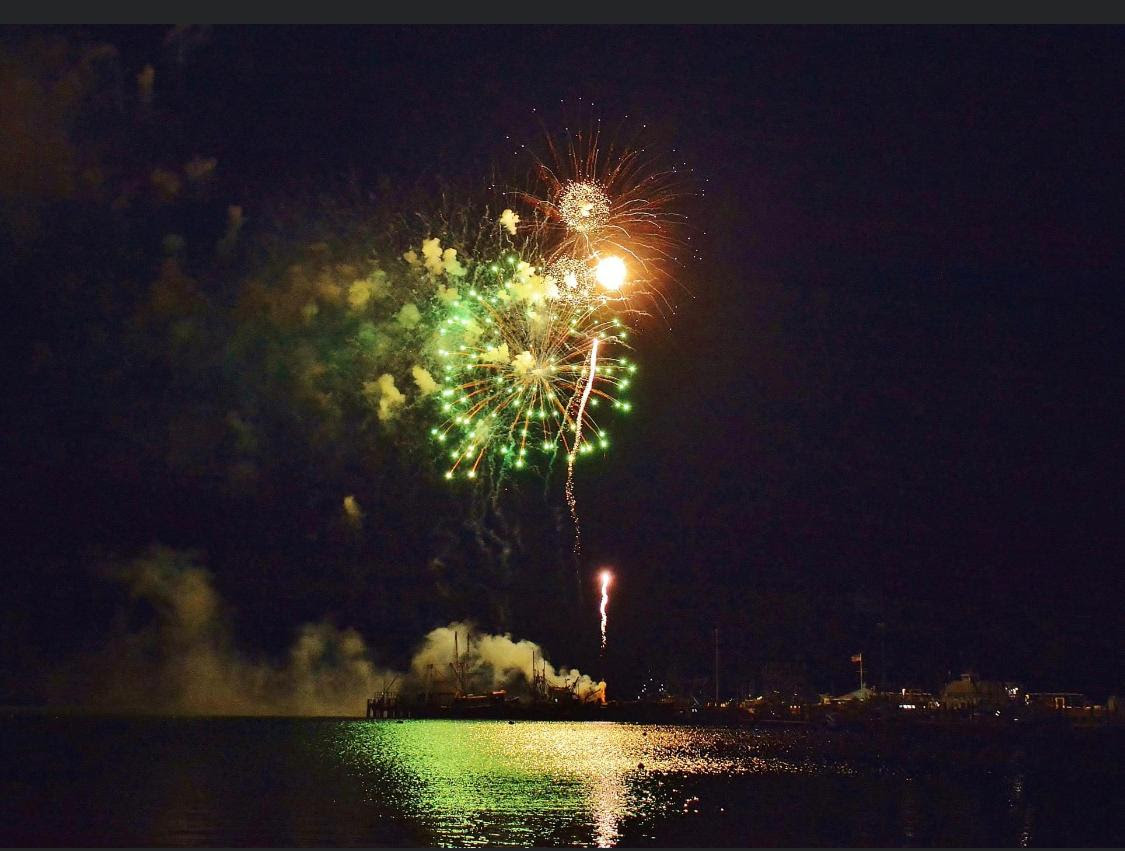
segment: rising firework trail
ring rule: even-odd
[[[580,532],[573,478],[574,462],[579,451],[582,438],[582,426],[585,410],[595,379],[597,371],[597,356],[599,340],[596,336],[591,339],[590,357],[587,369],[588,375],[581,397],[575,419],[577,426],[572,450],[568,456],[567,478],[566,485],[566,498],[571,514],[575,529],[575,540],[574,545],[575,567],[577,572],[580,549]]]
[[[601,626],[601,649],[603,653],[607,645],[607,608],[609,600],[609,595],[608,591],[612,578],[612,573],[608,570],[602,570],[600,574],[601,586],[601,600],[600,604]]]

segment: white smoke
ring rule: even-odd
[[[346,495],[343,500],[343,510],[346,521],[354,528],[358,528],[362,526],[364,514],[363,510],[354,495]]]
[[[415,681],[426,676],[429,665],[444,677],[449,677],[449,666],[457,653],[466,666],[467,686],[480,691],[506,689],[516,692],[526,691],[533,679],[536,663],[544,671],[547,684],[551,686],[572,686],[580,698],[585,699],[603,694],[606,683],[597,681],[575,669],[557,668],[545,660],[542,648],[530,640],[515,640],[508,634],[481,634],[471,622],[459,622],[435,629],[428,633],[412,659],[410,677]]]
[[[420,394],[424,396],[432,393],[439,389],[439,385],[433,378],[430,372],[420,365],[414,365],[411,370],[412,376]]]
[[[58,671],[53,681],[51,703],[113,711],[197,715],[302,715],[357,716],[364,712],[367,699],[387,691],[416,697],[425,685],[437,691],[454,689],[451,667],[456,642],[459,660],[464,663],[467,691],[507,689],[515,694],[527,694],[533,678],[533,659],[537,659],[549,685],[573,687],[581,699],[604,696],[605,683],[544,661],[542,648],[531,641],[481,633],[470,623],[458,622],[432,630],[422,639],[405,673],[376,665],[360,633],[324,622],[302,625],[283,663],[247,657],[234,646],[224,605],[212,585],[211,576],[190,553],[156,547],[115,573],[137,605],[152,609],[152,621],[137,629],[119,632],[98,649]]]
[[[497,346],[488,348],[479,355],[479,359],[482,363],[507,364],[511,361],[511,357],[507,343],[505,342]]]
[[[189,554],[156,547],[116,573],[134,600],[145,602],[154,612],[152,622],[139,629],[116,635],[105,646],[66,669],[56,680],[52,702],[122,711],[212,715],[355,715],[379,684],[394,675],[373,665],[362,638],[354,631],[323,623],[303,626],[283,665],[247,658],[233,646],[223,606],[212,585],[209,573]]]
[[[364,382],[364,393],[377,404],[378,417],[382,422],[392,419],[407,399],[395,385],[394,377],[388,373],[384,373],[375,381]]]
[[[403,328],[412,329],[416,327],[421,320],[421,313],[416,304],[409,302],[404,304],[396,315],[396,319]]]
[[[505,209],[502,213],[499,222],[500,226],[506,230],[512,236],[516,235],[517,226],[520,220],[519,215],[514,213],[511,209]]]

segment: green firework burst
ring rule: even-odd
[[[570,460],[608,449],[611,438],[600,422],[608,412],[625,413],[632,407],[625,395],[637,366],[620,352],[627,348],[628,328],[601,300],[583,301],[561,297],[558,282],[511,251],[494,262],[469,263],[457,297],[441,299],[433,360],[441,388],[435,395],[440,422],[430,432],[447,458],[446,478],[476,478],[483,470],[541,468],[563,454]]]

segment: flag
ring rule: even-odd
[[[862,663],[862,653],[851,655],[851,663]]]

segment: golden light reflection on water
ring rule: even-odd
[[[406,721],[366,722],[336,719],[131,719],[23,718],[0,723],[0,744],[10,757],[0,775],[0,836],[13,846],[346,846],[615,845],[811,847],[866,846],[988,847],[1069,844],[1094,848],[1124,834],[1113,783],[1122,763],[1118,738],[1037,737],[1010,745],[963,730],[886,729],[845,732],[810,729],[725,729],[601,724]]]
[[[426,826],[435,844],[460,846],[510,844],[591,844],[606,848],[619,842],[623,819],[650,818],[675,808],[689,810],[694,801],[677,799],[675,787],[661,779],[686,774],[730,774],[762,771],[796,773],[809,770],[796,762],[758,756],[754,734],[727,730],[582,722],[410,721],[403,723],[353,723],[345,726],[347,756],[373,768],[367,791],[377,800],[390,800]]]

